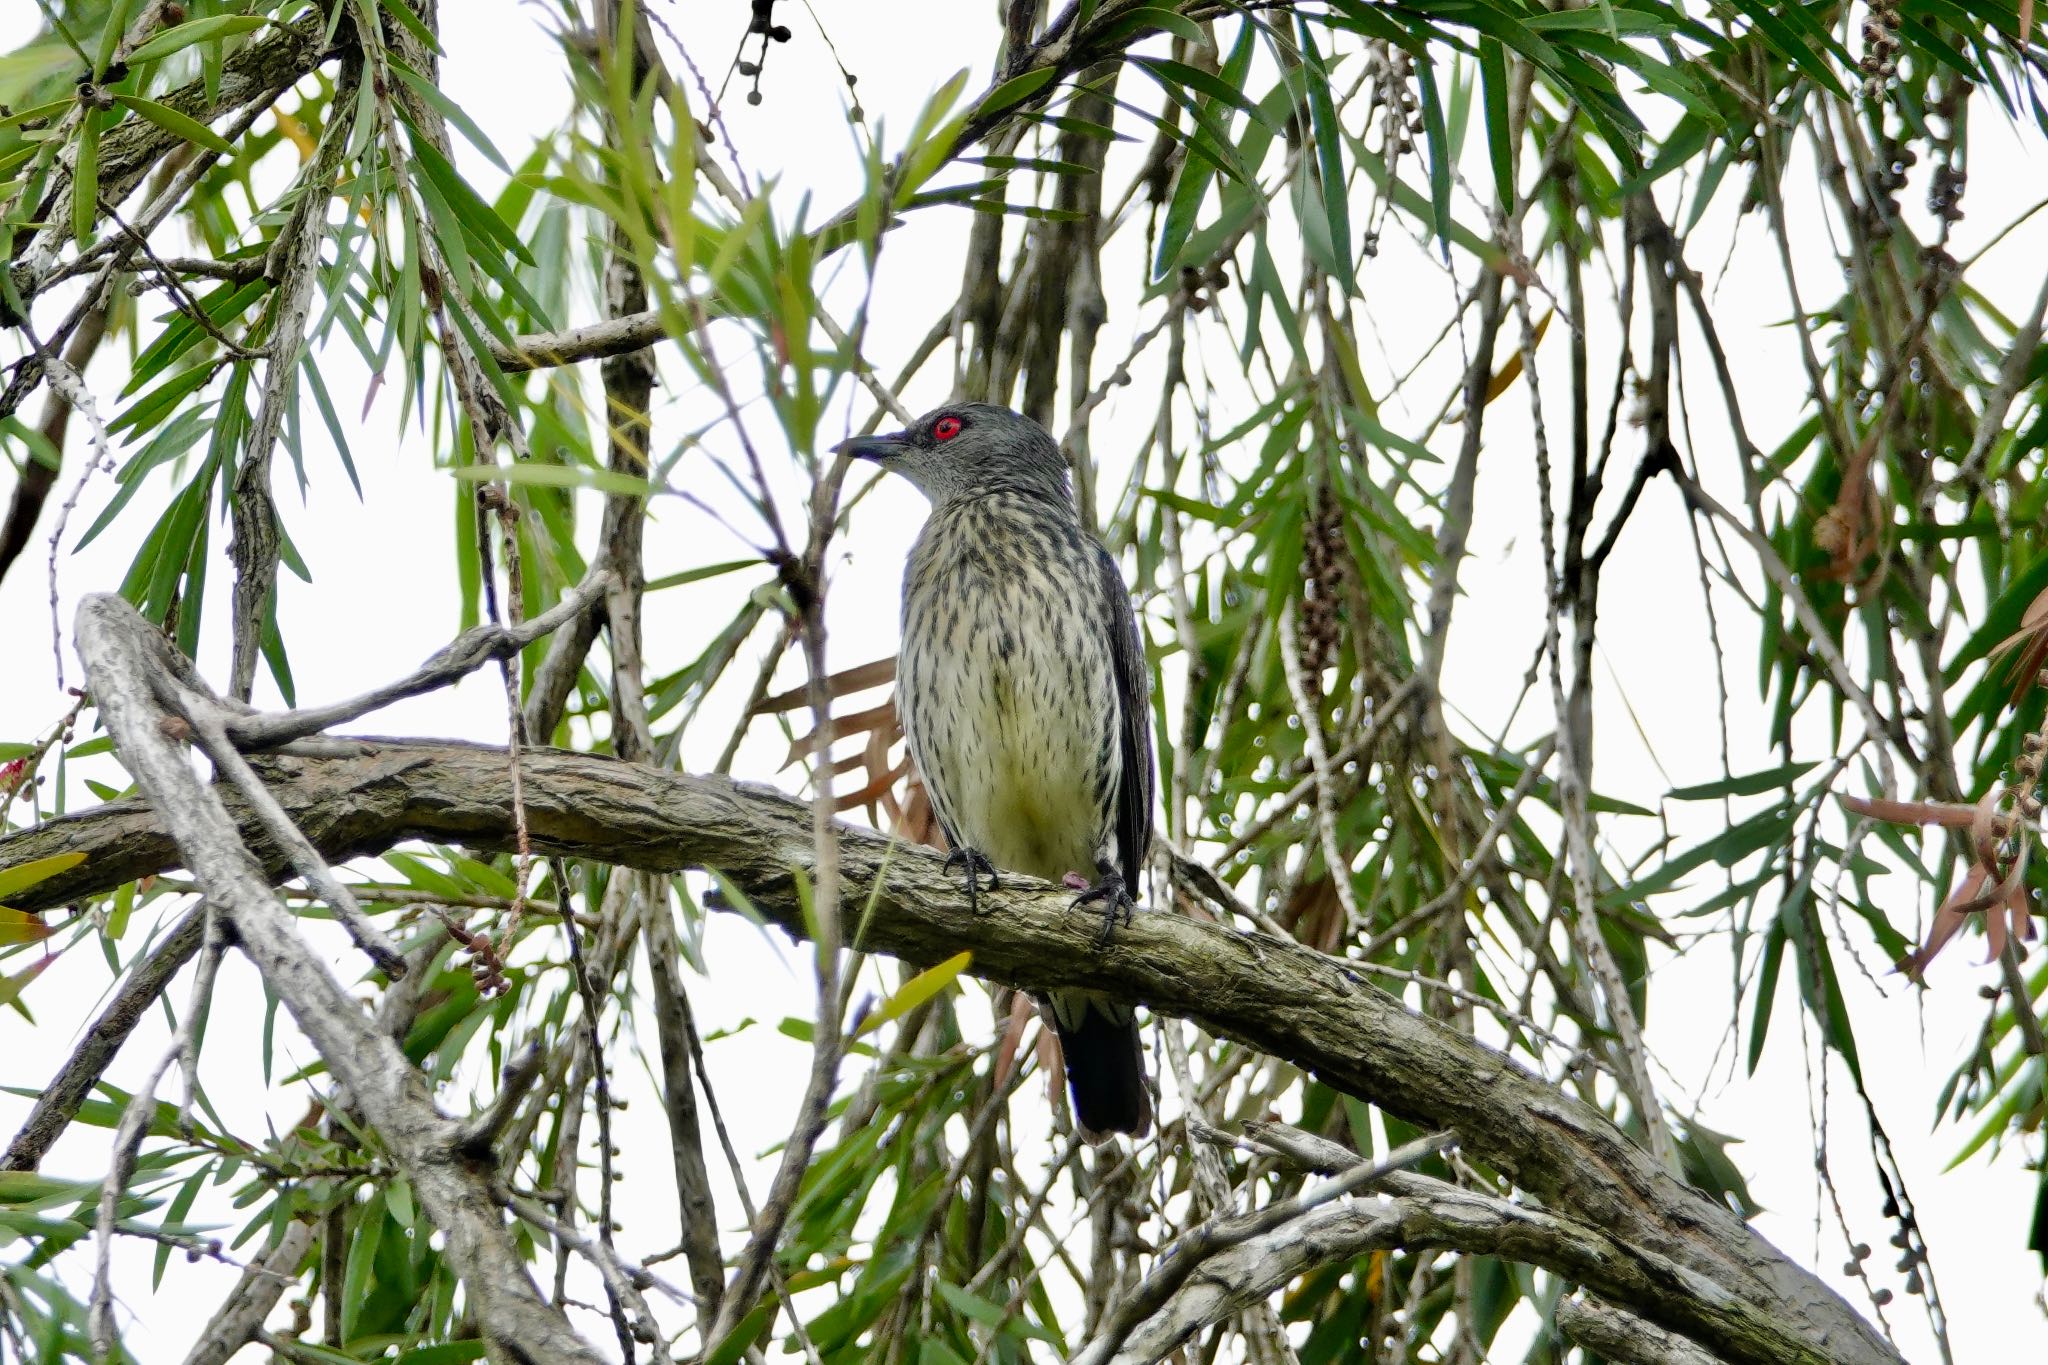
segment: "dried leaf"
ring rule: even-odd
[[[1977,806],[1927,801],[1909,802],[1842,795],[1840,799],[1845,808],[1853,813],[1888,823],[1921,826],[1930,825],[1958,828],[1970,826],[1977,817]]]
[[[875,805],[910,768],[907,757],[902,763],[872,778],[858,790],[835,797],[835,811],[842,812]]]
[[[1982,891],[1989,878],[1988,870],[1974,863],[1965,873],[1961,881],[1939,909],[1923,945],[1898,963],[1897,970],[1914,981],[1923,981],[1925,969],[1967,921],[1969,914],[1982,908]]]
[[[992,1068],[992,1088],[999,1094],[1005,1089],[1015,1069],[1017,1057],[1024,1032],[1035,1012],[1029,998],[1020,992],[1011,992],[1010,1007],[1005,1019],[1003,1031],[996,1048]]]
[[[931,808],[928,795],[919,776],[913,770],[906,785],[902,811],[893,831],[903,838],[942,851],[949,851],[949,846]]]
[[[894,728],[897,722],[893,700],[850,715],[831,718],[828,743],[884,726]],[[812,752],[816,734],[815,730],[794,738],[782,766],[786,768],[800,761]]]
[[[1991,660],[2024,644],[2009,674],[2013,684],[2012,700],[2015,704],[2034,683],[2048,657],[2048,590],[2043,590],[2029,605],[2023,615],[2020,628],[1988,651],[1986,660]]]
[[[1522,353],[1518,348],[1500,368],[1490,377],[1485,394],[1485,403],[1489,404],[1506,391],[1521,374],[1523,366]],[[1533,345],[1540,345],[1554,314],[1554,308],[1537,321],[1533,329]]]
[[[0,905],[0,945],[34,942],[48,939],[55,931],[37,915]]]
[[[893,681],[896,674],[896,658],[892,656],[833,673],[826,680],[826,692],[829,697],[836,698],[869,689]],[[766,698],[755,707],[755,714],[766,714],[786,711],[810,705],[809,687],[807,683]]]

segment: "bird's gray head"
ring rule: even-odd
[[[910,480],[936,508],[997,491],[1025,492],[1068,503],[1068,465],[1056,442],[1037,422],[1005,407],[981,403],[951,403],[930,412],[903,431],[847,440],[836,448],[839,452],[872,460]]]

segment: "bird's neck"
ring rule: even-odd
[[[1036,483],[1020,482],[994,484],[951,496],[934,506],[931,519],[956,516],[1001,515],[1008,509],[1042,518],[1049,512],[1077,525],[1079,518],[1070,492],[1066,487],[1052,488]]]

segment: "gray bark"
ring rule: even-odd
[[[215,910],[229,916],[240,949],[256,964],[365,1120],[377,1129],[445,1241],[443,1254],[464,1283],[472,1312],[485,1336],[517,1359],[591,1362],[601,1360],[538,1293],[499,1207],[499,1197],[484,1168],[459,1151],[460,1127],[435,1109],[424,1079],[389,1035],[377,1028],[296,929],[223,802],[223,790],[201,783],[179,734],[190,727],[172,712],[199,699],[176,680],[177,667],[160,632],[117,596],[94,594],[80,603],[76,633],[92,696],[116,743],[116,751],[151,807],[163,814],[166,841],[202,883]],[[289,861],[291,852],[273,843],[276,855]]]
[[[1456,1130],[1463,1148],[1551,1208],[1598,1229],[1635,1258],[1672,1268],[1698,1291],[1613,1300],[1738,1362],[1896,1361],[1899,1357],[1845,1301],[1713,1201],[1667,1174],[1604,1115],[1542,1081],[1509,1058],[1361,981],[1341,961],[1299,946],[1163,914],[1143,915],[1098,950],[1099,917],[1067,909],[1071,892],[1018,878],[983,899],[991,913],[969,918],[937,856],[848,828],[838,840],[848,903],[864,904],[858,947],[929,965],[972,948],[976,975],[1031,993],[1062,985],[1102,991],[1181,1018],[1300,1066],[1331,1085],[1422,1126]],[[533,749],[521,754],[527,821],[536,850],[656,871],[714,867],[745,891],[754,908],[793,933],[803,933],[796,878],[813,864],[810,810],[778,792],[719,779],[660,772],[599,757]],[[372,740],[320,740],[250,760],[296,823],[330,860],[379,852],[411,838],[503,851],[515,840],[505,753],[488,747]],[[145,801],[128,799],[0,839],[0,868],[61,852],[87,852],[87,861],[15,898],[21,909],[50,908],[180,864],[179,851]],[[287,875],[284,853],[230,794],[225,799],[266,876]]]

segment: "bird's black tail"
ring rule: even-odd
[[[1079,992],[1061,992],[1052,1002],[1076,1123],[1085,1139],[1098,1143],[1114,1132],[1141,1138],[1150,1128],[1152,1112],[1142,1061],[1142,1044],[1137,1024],[1126,1007]]]

